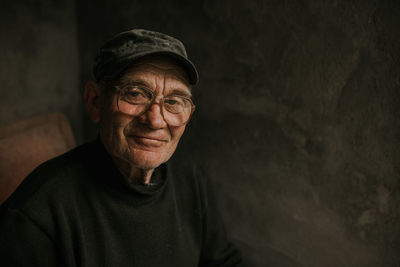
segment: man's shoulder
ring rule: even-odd
[[[61,191],[67,189],[80,178],[78,174],[83,172],[88,162],[92,145],[90,142],[77,147],[59,156],[49,160],[41,164],[28,175],[9,198],[1,205],[13,209],[22,209],[27,205],[32,204],[33,206],[37,199],[55,196]]]

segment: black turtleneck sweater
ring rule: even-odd
[[[111,158],[99,140],[92,143],[81,146],[40,166],[28,176],[9,199],[0,208],[0,266],[38,266],[42,267],[53,266],[167,267],[214,266],[239,266],[240,258],[237,252],[227,240],[205,178],[194,168],[189,168],[181,162],[177,165],[170,163],[159,166],[153,174],[150,186],[129,184],[114,166]]]

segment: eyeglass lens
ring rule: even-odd
[[[149,107],[153,104],[154,97],[152,93],[147,90],[142,89],[137,87],[133,87],[128,90],[121,90],[118,99],[118,107],[121,112],[133,116],[138,116],[142,114],[147,111]],[[162,113],[166,122],[170,125],[175,126],[179,126],[185,124],[189,119],[191,115],[193,105],[190,99],[182,96],[173,95],[165,97],[161,100],[160,105],[162,108]]]

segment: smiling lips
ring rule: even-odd
[[[147,136],[141,136],[131,135],[133,136],[128,136],[133,139],[135,143],[148,147],[159,147],[167,143],[168,141],[164,139]]]

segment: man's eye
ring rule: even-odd
[[[185,103],[187,100],[181,97],[177,96],[172,96],[164,99],[164,104],[169,106],[171,107],[182,106],[182,107],[186,106],[186,103]]]
[[[191,104],[190,106],[190,101],[184,98],[177,96],[170,96],[172,97],[165,98],[164,101],[164,108],[169,112],[177,114],[178,113],[187,112],[189,109],[190,111]]]
[[[128,93],[130,97],[142,97],[144,96],[142,92],[138,91],[129,91]]]
[[[149,92],[144,89],[137,87],[130,87],[132,88],[127,88],[125,89],[124,100],[130,103],[135,104],[139,104],[147,102],[150,100],[151,100],[152,96],[150,92]]]
[[[179,104],[177,100],[171,99],[166,99],[165,102],[165,104],[167,104],[171,106]]]

